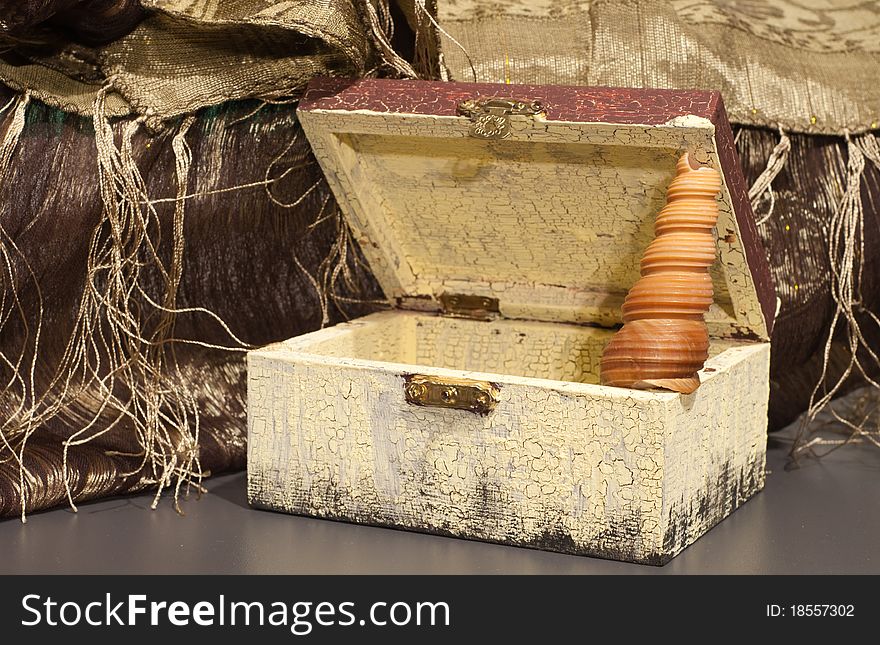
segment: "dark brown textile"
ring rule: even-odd
[[[0,336],[0,517],[62,504],[69,493],[73,502],[148,488],[179,494],[202,476],[245,465],[245,348],[296,335],[365,311],[380,293],[353,244],[297,124],[292,99],[314,75],[397,74],[413,69],[392,51],[387,39],[414,41],[413,57],[427,49],[408,28],[407,15],[381,0],[371,9],[358,0],[195,2],[185,0],[100,0],[15,3],[0,1],[0,78],[14,92],[2,91],[0,125],[0,261]]]
[[[87,0],[59,13],[53,20],[53,24],[71,35],[74,41],[96,46],[108,43],[129,33],[142,21],[146,14],[138,0]]]
[[[280,176],[287,167],[306,164],[271,186],[272,195],[281,202],[292,202],[318,180],[320,184],[298,207],[287,209],[272,202],[263,186],[188,200],[186,208],[186,257],[178,307],[209,306],[244,341],[257,346],[318,328],[322,320],[314,287],[293,261],[294,256],[313,275],[339,236],[334,216],[311,228],[329,194],[297,123],[293,105],[267,106],[250,116],[258,104],[245,102],[201,111],[186,137],[193,155],[192,192],[205,192],[264,180],[265,171],[295,137],[297,143],[278,161],[271,176]],[[9,179],[0,189],[0,223],[22,253],[12,259],[24,310],[31,314],[37,309],[36,292],[20,259],[26,256],[40,287],[45,312],[38,381],[48,379],[67,339],[83,287],[85,256],[93,229],[101,220],[101,204],[95,176],[96,160],[95,135],[90,121],[32,102]],[[175,349],[187,387],[195,387],[201,413],[199,443],[200,464],[203,475],[244,467],[246,434],[244,354],[180,344]],[[131,476],[124,473],[138,470],[140,458],[112,453],[140,451],[130,432],[116,431],[71,450],[68,466],[75,502],[150,487],[149,468]],[[37,479],[25,482],[31,511],[66,502],[61,465],[62,437],[70,436],[101,402],[98,392],[80,398],[74,409],[50,422],[30,439],[24,464]],[[153,196],[175,196],[175,162],[170,133],[154,136],[142,128],[135,139],[135,158]],[[229,336],[210,318],[197,314],[178,315],[175,336],[230,346]],[[0,517],[19,514],[19,469],[6,450],[0,468]],[[349,262],[358,296],[375,299],[381,295],[371,276],[355,262]],[[3,331],[2,348],[9,353],[22,342],[22,330],[13,316]],[[158,205],[164,229],[170,232],[174,203]],[[0,400],[0,419],[9,417],[14,400]],[[171,235],[161,237],[160,256],[170,254]],[[364,313],[366,307],[350,303],[346,308],[352,316]],[[331,322],[343,319],[339,309],[331,308]],[[1,90],[0,101],[5,104],[13,92]],[[0,369],[0,378],[6,383],[9,371]],[[333,215],[332,200],[324,212]]]
[[[757,228],[763,240],[781,303],[772,338],[770,416],[770,428],[780,428],[791,422],[807,408],[810,394],[821,376],[826,340],[835,309],[831,291],[831,264],[828,248],[828,226],[841,199],[846,180],[848,154],[846,142],[840,137],[791,134],[791,150],[787,162],[772,184],[774,196],[772,213],[766,218],[772,203],[767,195],[756,206],[757,221],[767,220]],[[863,311],[880,311],[880,169],[868,162],[862,177],[862,200],[864,216],[864,251],[859,254],[864,260],[861,288],[864,330],[872,347],[880,349],[880,330]],[[737,145],[746,180],[751,184],[764,169],[780,134],[761,128],[741,128]],[[839,328],[829,359],[829,383],[834,382],[848,363],[849,351],[847,339]],[[866,383],[863,376],[856,371],[849,380],[847,390]],[[878,376],[876,366],[868,375]],[[862,364],[868,367],[874,364],[866,359]]]
[[[59,12],[70,8],[77,4],[80,0],[0,0],[0,32],[9,33],[20,35],[35,26],[49,19]]]
[[[131,32],[144,17],[145,12],[138,0],[29,0],[25,2],[18,0],[0,0],[0,33],[25,38],[33,34],[35,29],[42,27],[54,28],[78,42],[90,45],[104,44]],[[47,40],[45,31],[41,36],[41,40]]]

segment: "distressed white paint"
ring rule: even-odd
[[[363,251],[389,299],[418,311],[388,311],[249,353],[249,500],[255,505],[276,510],[657,564],[672,557],[763,486],[770,344],[730,340],[747,332],[766,341],[767,330],[744,255],[726,181],[719,202],[719,261],[712,270],[716,298],[706,320],[714,340],[699,390],[691,395],[598,386],[598,361],[612,331],[567,323],[617,324],[624,295],[638,277],[638,262],[682,150],[718,168],[713,125],[704,119],[682,118],[657,127],[513,119],[512,138],[497,143],[470,139],[466,118],[312,110],[300,114],[305,131]],[[491,414],[415,406],[405,402],[404,378],[413,373],[442,378],[467,378],[497,383],[501,400]],[[443,292],[497,297],[502,318],[487,323],[432,315]]]
[[[612,388],[581,381],[595,381],[595,370],[608,330],[563,324],[509,321],[479,322],[398,311],[381,313],[265,348],[249,354],[249,494],[252,504],[281,511],[439,532],[466,537],[654,563],[666,561],[763,486],[769,345],[719,341],[701,376],[703,384],[693,396]],[[495,411],[484,417],[465,411],[412,406],[404,401],[404,376],[415,372],[438,377],[461,377],[494,382],[500,386],[500,401]]]
[[[514,118],[511,138],[501,141],[479,140],[469,136],[467,118],[351,111],[311,110],[300,113],[303,128],[372,269],[389,298],[436,297],[445,292],[499,297],[504,316],[534,320],[598,323],[607,326],[620,323],[620,304],[639,274],[639,259],[653,236],[653,223],[681,153],[686,149],[699,161],[719,168],[712,122],[694,116],[655,126],[560,122]],[[745,258],[725,179],[719,199],[718,262],[712,269],[716,303],[705,317],[712,336],[739,336],[745,330],[767,340],[766,325]]]

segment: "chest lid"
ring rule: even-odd
[[[682,152],[721,171],[722,180],[717,231],[718,260],[711,270],[716,300],[706,317],[711,336],[768,339],[777,302],[767,262],[759,240],[727,117],[718,92],[454,83],[368,79],[318,79],[310,85],[298,111],[304,131],[365,256],[387,296],[410,308],[439,309],[468,305],[485,314],[495,310],[503,317],[612,326],[621,322],[620,308],[629,288],[638,280],[641,254],[653,238],[653,225]]]

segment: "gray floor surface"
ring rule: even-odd
[[[244,472],[208,480],[209,494],[184,502],[185,517],[177,516],[167,499],[154,511],[149,510],[150,495],[84,504],[76,514],[64,508],[32,515],[24,526],[17,519],[0,521],[0,573],[252,573],[256,574],[465,573],[583,574],[598,573],[643,574],[725,573],[738,574],[793,573],[880,573],[880,450],[867,446],[847,447],[819,462],[811,461],[795,471],[784,471],[786,447],[771,439],[766,488],[664,567],[643,566],[287,515],[249,509],[246,500],[246,477]]]

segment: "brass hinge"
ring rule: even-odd
[[[444,314],[453,316],[486,321],[490,320],[498,314],[500,305],[498,298],[472,295],[443,293],[438,297]]]
[[[469,117],[472,122],[470,130],[470,135],[477,138],[494,140],[507,138],[510,134],[510,117],[515,115],[530,116],[535,116],[543,113],[543,105],[538,101],[524,101],[512,99],[484,98],[480,99],[469,99],[460,103],[458,107],[459,114]]]

